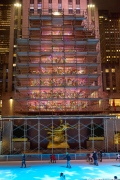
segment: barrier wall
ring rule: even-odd
[[[50,157],[50,154],[26,154],[26,161],[49,161]],[[22,157],[22,155],[20,154],[16,154],[18,155],[0,155],[0,161],[21,161]],[[87,158],[87,154],[89,153],[80,153],[76,154],[70,154],[71,158],[71,160],[86,160]],[[103,159],[116,159],[116,156],[117,152],[115,153],[103,153]],[[65,154],[55,154],[56,158],[56,160],[64,160]]]

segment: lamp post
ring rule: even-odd
[[[14,7],[21,7],[21,4],[20,3],[16,3],[15,2]]]

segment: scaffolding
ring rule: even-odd
[[[29,12],[29,17],[28,38],[21,38],[17,40],[17,55],[16,70],[15,93],[14,99],[16,100],[15,110],[15,114],[36,115],[41,115],[45,114],[52,115],[56,114],[60,115],[75,114],[94,114],[103,113],[107,107],[106,105],[108,101],[105,97],[102,91],[101,70],[100,63],[99,44],[98,31],[95,27],[95,22],[93,21],[89,25],[87,10],[81,10],[79,15],[75,13],[68,15],[66,10],[62,10],[59,12],[52,11],[49,13],[44,9],[40,11]]]
[[[119,131],[120,122],[118,120],[115,116],[99,116],[90,116],[70,115],[58,116],[44,115],[42,116],[27,116],[19,117],[21,116],[11,117],[3,117],[0,119],[1,121],[2,136],[1,140],[2,144],[2,151],[1,149],[2,154],[14,154],[25,153],[48,154],[53,153],[57,154],[66,152],[75,153],[81,153],[90,152],[94,150],[106,152],[119,152],[120,148],[120,140],[118,143],[118,138],[115,138]],[[55,133],[56,129],[58,132],[61,127],[63,128],[62,135],[58,133]],[[63,148],[63,144],[65,145]]]

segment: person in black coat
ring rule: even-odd
[[[22,163],[21,168],[23,168],[23,165],[25,169],[26,167],[26,159],[25,154],[22,154]]]
[[[104,153],[100,150],[98,154],[99,154],[99,159],[101,163],[102,161],[102,153]]]
[[[98,166],[98,156],[95,150],[93,153],[93,155],[94,165]]]
[[[60,173],[60,180],[65,180],[65,175],[62,173]]]
[[[66,152],[66,155],[64,159],[68,160],[67,161],[67,166],[65,167],[70,168],[71,168],[71,166],[70,162],[71,158],[68,152]]]

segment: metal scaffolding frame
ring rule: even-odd
[[[68,15],[67,11],[63,10],[57,15],[54,14],[55,10],[48,14],[48,10],[43,9],[39,12],[34,10],[34,12],[29,12],[29,17],[28,37],[17,39],[17,59],[16,66],[15,95],[14,99],[16,100],[15,109],[15,114],[32,115],[39,115],[46,114],[53,115],[57,113],[60,115],[73,114],[100,113],[105,112],[107,108],[108,100],[102,90],[101,73],[99,49],[99,44],[98,31],[95,27],[95,22],[90,23],[88,22],[89,16],[87,10],[80,10],[80,14],[76,14],[75,10],[73,14]]]
[[[1,118],[2,126],[2,154],[9,154],[30,153],[38,153],[36,154],[45,153],[62,153],[68,151],[72,153],[79,153],[97,150],[97,151],[101,150],[105,152],[114,152],[119,151],[119,147],[115,145],[114,140],[114,136],[117,131],[117,126],[115,125],[119,120],[114,116],[71,116],[47,116],[39,116],[9,117],[5,117]],[[54,133],[54,129],[57,129],[61,127],[60,122],[62,119],[62,127],[70,127],[63,130],[63,137],[58,136]],[[65,144],[62,148],[62,137]],[[49,147],[49,144],[53,145]],[[50,132],[51,130],[51,136]]]

